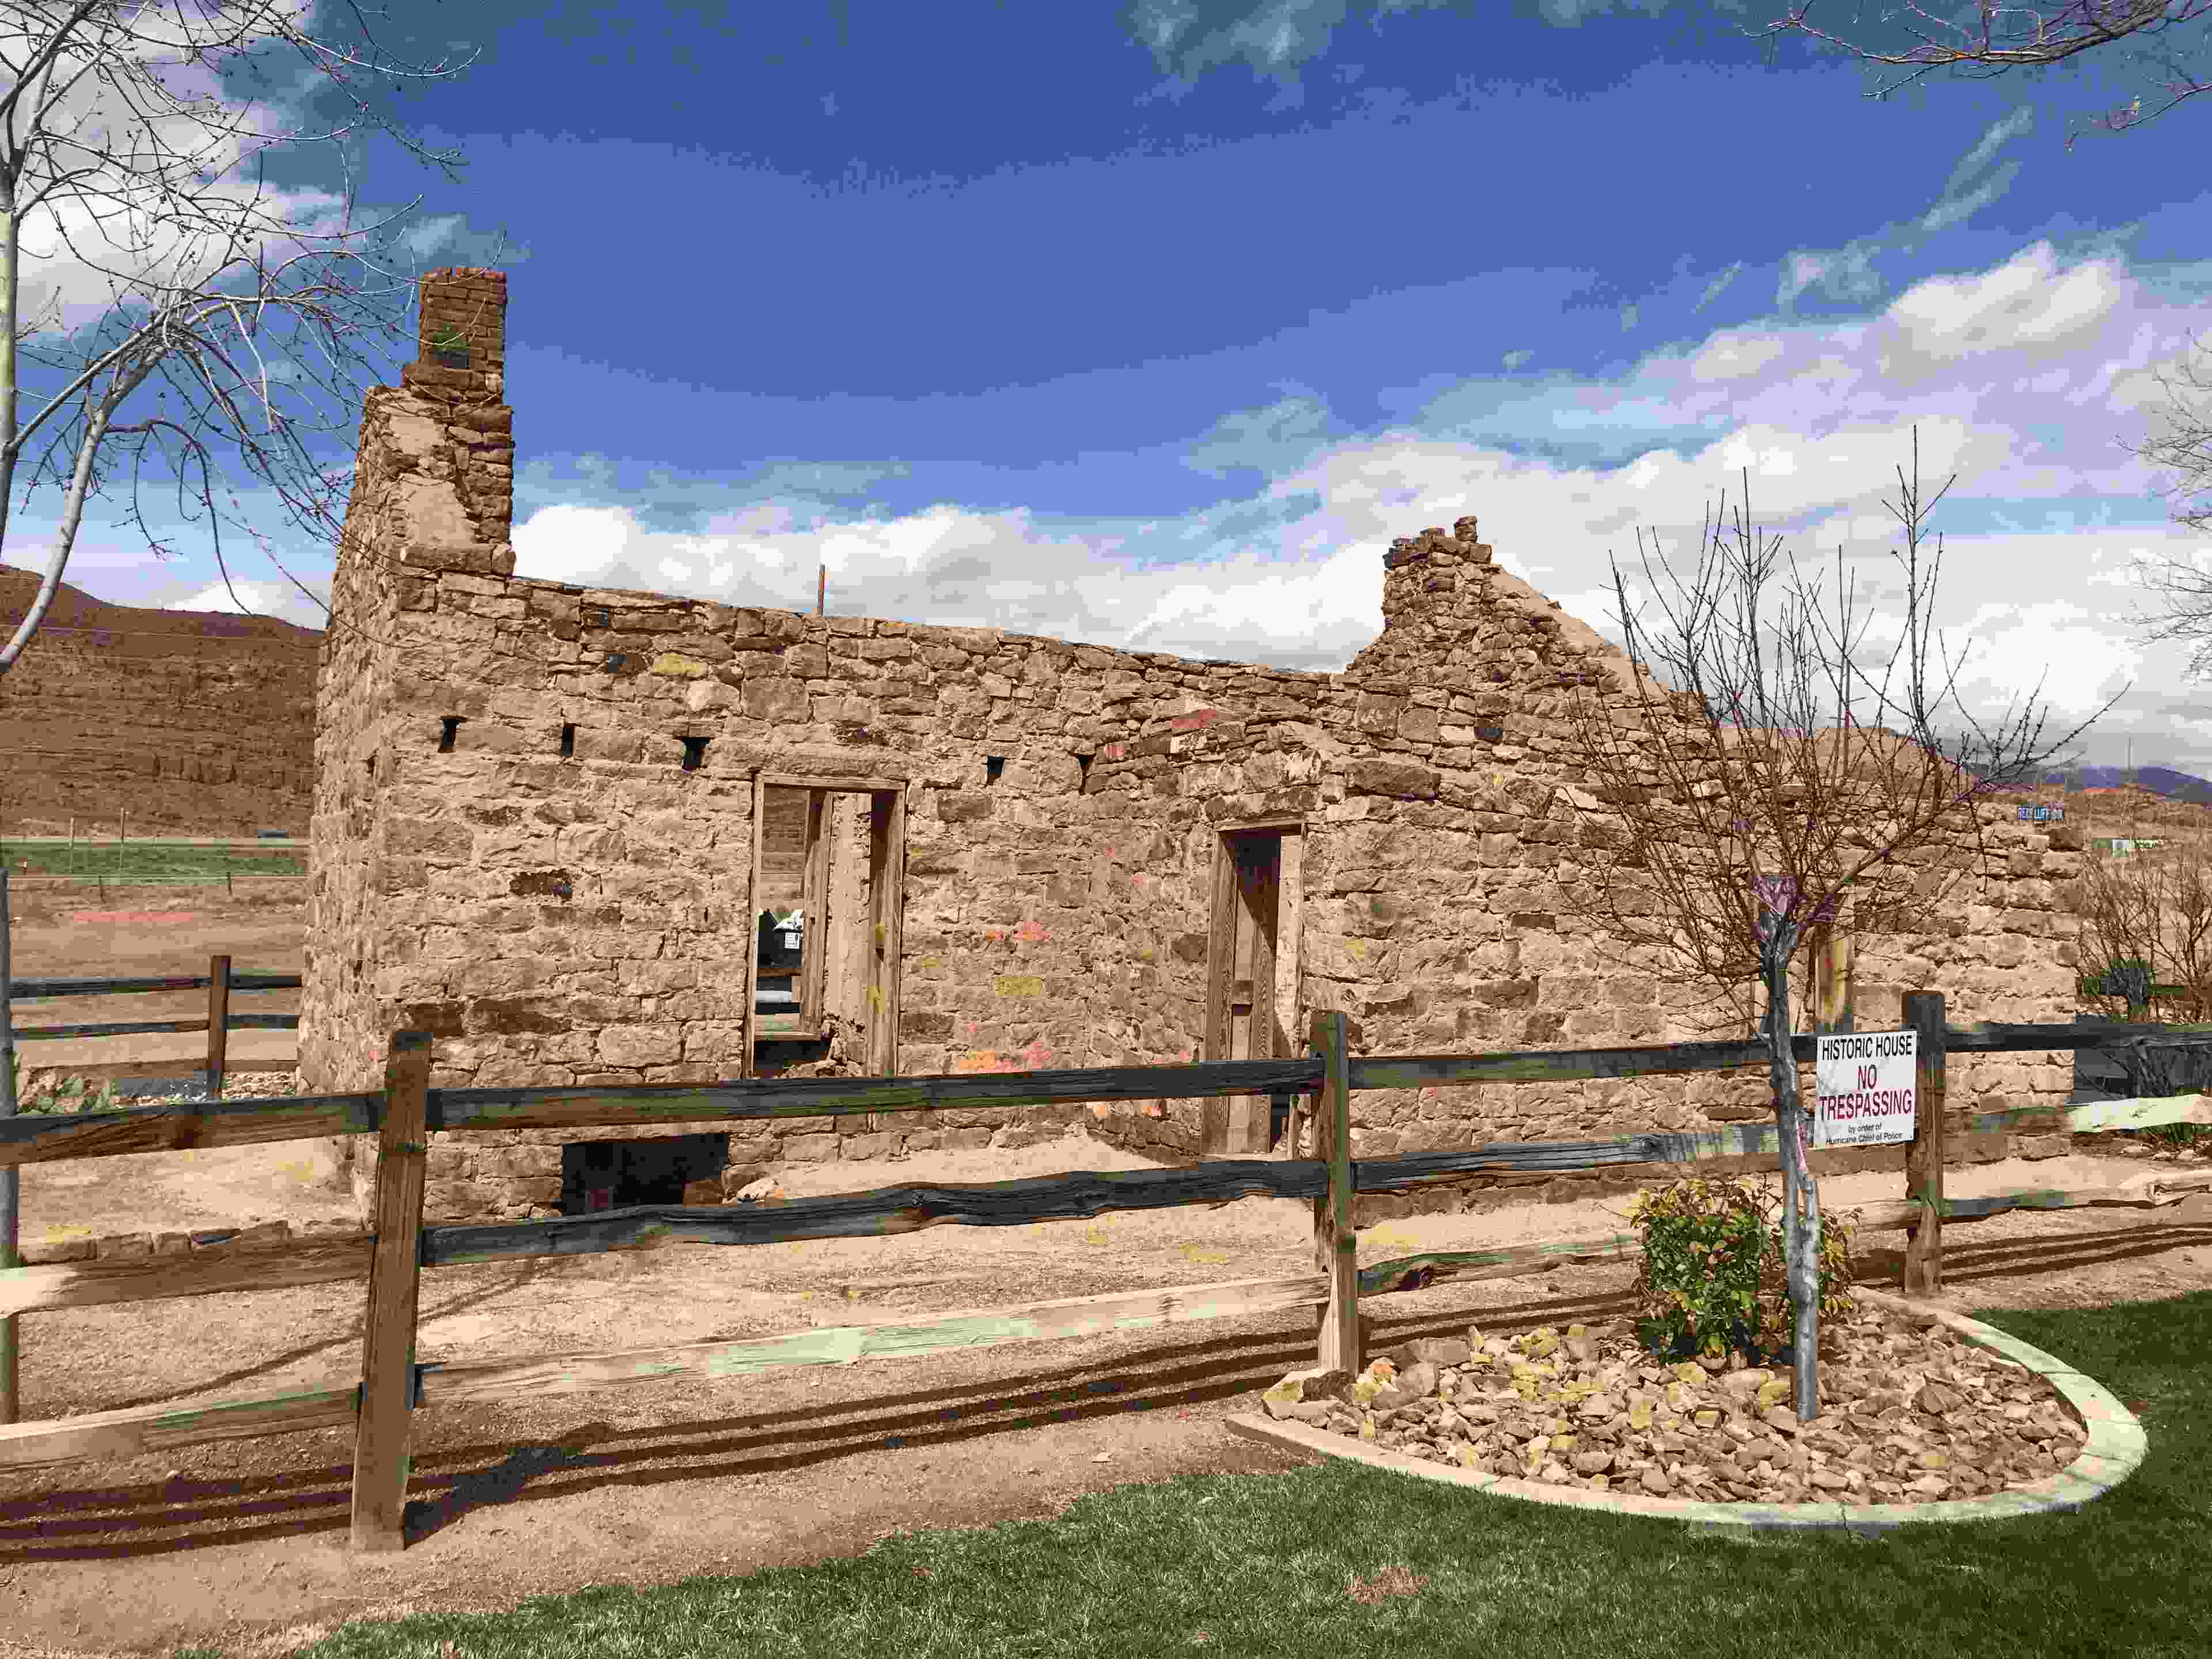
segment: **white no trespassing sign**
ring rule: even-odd
[[[1884,1144],[1911,1140],[1915,1133],[1917,1031],[1910,1030],[1816,1037],[1815,1091],[1813,1145],[1816,1146]]]

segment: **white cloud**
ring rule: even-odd
[[[400,238],[402,244],[419,259],[428,259],[453,239],[466,222],[464,215],[446,215],[428,217],[416,221]]]
[[[645,530],[625,509],[567,507],[542,509],[514,531],[518,575],[587,585],[636,587],[811,611],[817,564],[828,566],[830,610],[947,625],[975,625],[1201,657],[1238,657],[1313,668],[1337,666],[1379,631],[1379,546],[1284,547],[1137,565],[1116,556],[1154,526],[1119,526],[1096,536],[1045,533],[1021,513],[985,514],[940,505],[901,519],[848,522],[738,535],[672,535]]]
[[[141,284],[196,283],[264,246],[274,259],[297,249],[296,240],[248,234],[236,246],[188,223],[153,185],[157,173],[200,199],[215,213],[303,232],[333,232],[343,213],[343,198],[328,191],[262,187],[247,162],[286,129],[287,113],[275,105],[228,97],[217,70],[189,56],[176,18],[151,9],[131,21],[132,36],[112,46],[154,74],[185,112],[147,115],[168,106],[137,82],[106,73],[77,74],[90,56],[81,47],[64,51],[55,78],[68,88],[48,108],[40,125],[64,142],[30,148],[18,189],[26,195],[47,187],[63,174],[82,174],[24,216],[18,316],[40,330],[72,330],[96,321],[113,309],[118,276],[125,295]],[[21,64],[33,46],[23,30],[0,27],[0,58]],[[189,39],[202,41],[232,32],[227,24],[212,33],[204,21],[191,25]],[[294,22],[304,27],[311,7],[299,3]]]
[[[516,571],[543,580],[565,583],[590,583],[596,580],[596,574],[625,562],[647,540],[647,534],[625,509],[563,504],[542,509],[513,529],[511,539],[516,553]]]
[[[1689,363],[1689,373],[1699,381],[1717,381],[1738,379],[1753,375],[1781,356],[1785,346],[1778,337],[1731,330],[1717,335]]]
[[[160,608],[174,611],[246,614],[270,617],[313,629],[322,629],[328,623],[323,607],[281,579],[266,580],[240,578],[226,584],[219,580]]]
[[[1989,603],[1978,606],[1947,646],[1958,672],[1959,700],[1968,708],[1996,710],[2039,693],[2057,717],[2085,720],[2141,672],[2145,653],[2140,647],[2113,639],[2103,618],[2067,600],[2048,600],[2022,604]]]

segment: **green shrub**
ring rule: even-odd
[[[1739,1351],[1753,1364],[1790,1354],[1796,1325],[1787,1284],[1786,1254],[1780,1226],[1769,1222],[1759,1193],[1736,1177],[1721,1176],[1687,1180],[1637,1195],[1627,1217],[1641,1235],[1644,1253],[1635,1290],[1638,1301],[1638,1336],[1649,1353],[1671,1363],[1701,1355],[1713,1359]],[[1823,1212],[1816,1271],[1819,1311],[1826,1317],[1841,1317],[1852,1310],[1849,1227],[1838,1217]]]
[[[22,1065],[21,1054],[16,1054],[13,1064],[19,1114],[63,1114],[115,1109],[122,1102],[116,1082],[110,1080],[94,1090],[88,1079],[80,1076],[65,1077],[40,1101],[27,1103],[22,1100],[21,1085]]]

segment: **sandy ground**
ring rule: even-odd
[[[304,884],[269,883],[228,897],[216,886],[111,888],[104,904],[93,890],[33,886],[11,893],[11,975],[15,978],[160,976],[207,974],[210,954],[230,953],[233,972],[299,975],[304,970]],[[206,991],[44,999],[13,1005],[15,1026],[205,1018]],[[185,1033],[17,1043],[26,1076],[57,1066],[174,1057],[184,1073],[204,1064],[205,1036]],[[297,1052],[293,1031],[231,1031],[227,1041],[231,1061],[288,1061]],[[298,1013],[299,991],[232,993],[233,1012]]]
[[[329,1431],[195,1447],[145,1458],[0,1474],[0,1632],[42,1651],[166,1653],[183,1641],[280,1652],[348,1618],[509,1607],[526,1596],[610,1583],[642,1585],[860,1553],[892,1532],[1054,1515],[1078,1494],[1188,1472],[1280,1469],[1299,1458],[1229,1436],[1219,1422],[1292,1367],[1312,1363],[1315,1316],[1304,1310],[921,1358],[419,1412],[405,1552],[356,1559],[346,1553],[351,1434]],[[1231,1205],[1006,1228],[940,1226],[899,1237],[541,1261],[436,1270],[425,1276],[417,1356],[424,1359],[635,1349],[1106,1291],[1309,1272],[1311,1220],[1305,1204],[1252,1198]],[[131,1406],[189,1404],[325,1385],[359,1374],[362,1285],[356,1283],[28,1315],[21,1320],[25,1420]],[[2174,1211],[2097,1210],[2010,1215],[1948,1231],[1945,1301],[1954,1307],[2078,1305],[2212,1289],[2212,1220],[2201,1200]],[[281,1145],[104,1159],[21,1170],[24,1230],[145,1231],[351,1213],[302,1148]],[[1628,1312],[1632,1266],[1609,1264],[1370,1298],[1370,1348],[1478,1321],[1499,1332]],[[1149,1162],[1078,1135],[1011,1152],[964,1152],[796,1170],[784,1182],[793,1197],[916,1181],[988,1181],[1082,1169],[1141,1170]],[[1621,1231],[1621,1199],[1384,1223],[1361,1234],[1359,1259]],[[2147,1158],[2072,1158],[1949,1171],[1946,1189],[1960,1197],[2009,1187],[2110,1185],[2154,1166]],[[1876,1173],[1822,1182],[1824,1211],[1901,1195],[1901,1176]],[[1861,1282],[1895,1288],[1901,1232],[1860,1240]]]

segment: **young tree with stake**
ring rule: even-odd
[[[2031,777],[2063,744],[2040,747],[2043,717],[2002,724],[1993,738],[1968,716],[1972,736],[1946,740],[1934,730],[1926,676],[1928,618],[1942,554],[1922,581],[1917,429],[1913,483],[1905,487],[1905,583],[1902,638],[1878,689],[1856,666],[1848,593],[1832,635],[1795,573],[1778,623],[1761,624],[1760,595],[1774,570],[1780,538],[1761,553],[1739,512],[1736,549],[1725,553],[1716,536],[1669,636],[1654,641],[1631,608],[1617,564],[1613,573],[1632,681],[1632,708],[1585,681],[1571,689],[1565,765],[1585,774],[1595,793],[1565,792],[1583,822],[1594,888],[1567,886],[1565,904],[1622,942],[1659,951],[1748,1024],[1747,982],[1765,988],[1760,1018],[1782,1148],[1789,1286],[1795,1313],[1795,1407],[1802,1420],[1816,1415],[1818,1204],[1808,1164],[1809,1129],[1791,1042],[1790,964],[1808,931],[1836,918],[1847,888],[1866,913],[1895,915],[1907,901],[1924,914],[1985,850],[1980,805]],[[1907,657],[1908,682],[1893,704],[1888,685],[1899,654]],[[1660,687],[1644,665],[1656,660],[1670,669],[1674,690]],[[1872,725],[1856,718],[1866,689],[1879,698]],[[1820,681],[1834,696],[1831,726],[1821,730]],[[1954,696],[1956,665],[1942,690]]]

